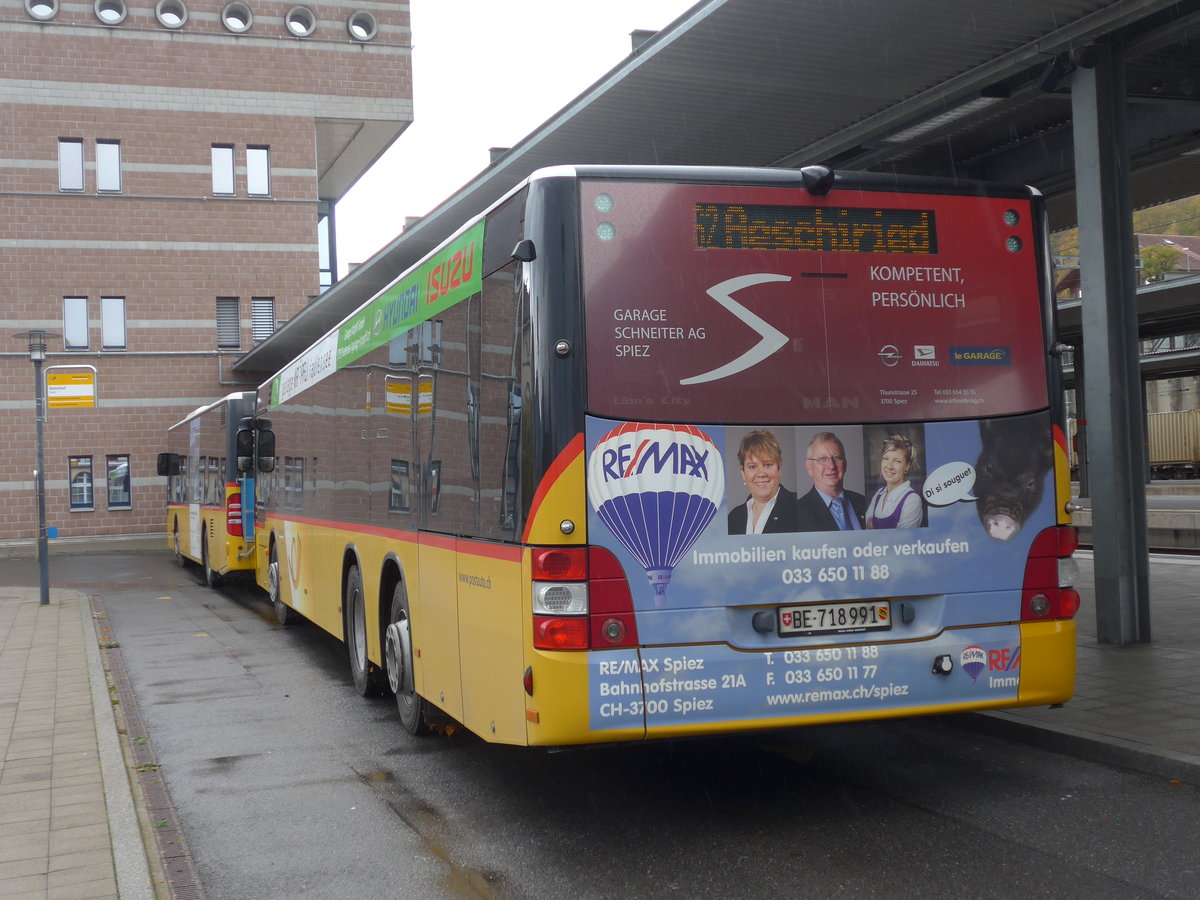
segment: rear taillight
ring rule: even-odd
[[[232,492],[227,495],[226,517],[227,533],[232,536],[239,537],[243,536],[243,526],[241,496],[240,492]]]
[[[532,553],[532,605],[535,648],[550,650],[580,650],[636,645],[638,641],[631,594],[622,566],[610,551],[597,547],[572,547],[568,548],[537,548]]]
[[[1076,530],[1069,526],[1053,526],[1043,530],[1034,539],[1027,558],[1022,593],[1021,621],[1032,621],[1073,618],[1078,611],[1081,600],[1074,586],[1078,573],[1078,566],[1072,555],[1079,545]]]

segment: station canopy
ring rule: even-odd
[[[1089,64],[1088,47],[1104,43],[1122,50],[1126,63],[1130,188],[1134,209],[1200,193],[1200,68],[1194,51],[1200,36],[1200,0],[817,0],[704,0],[637,46],[627,58],[442,203],[239,360],[235,367],[245,377],[266,376],[279,369],[472,217],[540,167],[563,164],[654,164],[800,167],[819,164],[842,170],[868,170],[1027,183],[1047,196],[1052,230],[1075,225],[1075,208],[1070,85],[1073,71]],[[493,100],[520,105],[520,94]]]

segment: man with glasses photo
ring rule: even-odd
[[[840,439],[832,432],[821,432],[814,436],[808,446],[805,468],[813,483],[813,487],[797,501],[799,531],[863,530],[865,519],[866,499],[864,495],[843,488],[847,465],[845,448]]]

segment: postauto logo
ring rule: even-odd
[[[1010,347],[1006,346],[993,346],[950,346],[950,361],[951,365],[970,366],[1008,366],[1012,364]]]

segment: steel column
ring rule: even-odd
[[[1149,579],[1143,456],[1144,452],[1143,397],[1139,368],[1133,226],[1128,182],[1130,172],[1126,125],[1124,54],[1117,46],[1095,45],[1076,51],[1071,87],[1082,293],[1082,330],[1088,365],[1084,374],[1087,405],[1098,638],[1101,643],[1125,644],[1150,641]]]

